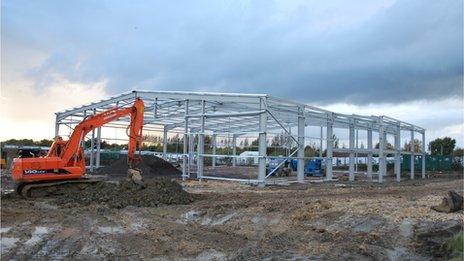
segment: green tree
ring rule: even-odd
[[[36,141],[37,145],[41,146],[45,146],[47,147],[51,146],[51,145],[53,142],[53,140],[43,139],[41,140],[37,142]]]
[[[316,151],[317,153],[318,149],[316,149],[314,145],[309,145],[305,146],[304,152],[304,156],[307,157],[312,157],[316,156]]]
[[[387,150],[393,150],[394,148],[394,147],[391,143],[387,142],[385,148]],[[375,149],[379,149],[380,145],[378,142],[375,146]]]
[[[11,139],[1,142],[3,146],[3,144],[9,145],[24,146],[50,146],[53,142],[53,140],[43,139],[39,141],[35,141],[31,139],[19,139],[21,140],[14,139]]]
[[[453,156],[456,157],[460,157],[460,158],[464,156],[463,153],[464,155],[464,150],[461,148],[456,148],[453,153]]]
[[[248,138],[245,138],[243,146],[246,148],[249,147],[249,142]]]
[[[334,148],[338,148],[339,146],[339,139],[334,133],[332,136],[333,144]]]
[[[434,140],[429,143],[429,149],[431,153],[431,155],[452,155],[455,147],[456,141],[456,140],[449,137],[444,137],[446,138],[438,138]]]
[[[275,135],[272,139],[271,144],[271,146],[278,146],[282,145],[282,138],[280,134],[279,135]]]
[[[422,150],[422,142],[420,140],[416,139],[414,139],[414,152],[421,152]],[[410,151],[411,145],[411,140],[409,143],[407,142],[404,143],[403,149],[406,151]]]
[[[212,140],[212,136],[208,135],[205,135],[204,138],[204,144],[207,145],[207,146],[212,148],[213,143]]]
[[[252,140],[251,145],[252,146],[259,146],[259,139],[258,138],[254,140]]]
[[[26,146],[32,146],[36,145],[32,139],[19,139],[21,140],[14,139],[10,139],[3,142],[2,141],[2,145],[4,144],[9,145]]]

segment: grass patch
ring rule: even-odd
[[[463,260],[464,254],[464,240],[463,231],[460,232],[460,233],[453,238],[448,242],[448,248],[451,253],[451,260]]]

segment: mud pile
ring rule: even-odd
[[[141,161],[134,167],[141,170],[143,178],[146,179],[164,177],[180,177],[181,172],[170,163],[159,157],[152,155],[142,155]],[[122,177],[126,177],[128,168],[127,157],[123,157],[111,163],[112,164],[102,168],[98,172],[98,174],[102,174],[117,178]]]
[[[166,179],[159,179],[145,182],[146,187],[141,189],[131,181],[124,180],[119,182],[100,182],[87,185],[81,189],[66,189],[64,185],[59,193],[55,193],[56,197],[55,204],[80,204],[84,205],[97,204],[105,204],[109,207],[114,208],[123,208],[127,206],[146,207],[155,207],[159,205],[182,204],[187,204],[193,201],[192,195],[186,192],[177,182]]]
[[[424,253],[431,256],[436,259],[443,260],[447,260],[451,259],[453,254],[457,256],[456,260],[460,260],[462,256],[462,242],[455,242],[454,244],[458,243],[458,245],[452,246],[453,240],[463,234],[463,225],[462,221],[448,220],[449,221],[428,222],[424,222],[417,225],[416,226],[414,238],[416,242],[415,242],[414,246],[419,253]],[[461,253],[452,253],[457,250]]]

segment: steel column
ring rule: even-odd
[[[290,155],[292,147],[292,141],[293,143],[292,136],[292,129],[290,125],[288,127],[287,139],[286,146],[286,156],[288,157]]]
[[[153,114],[155,115],[153,115],[155,119],[157,118],[158,114],[158,98],[155,98],[154,105],[153,103],[154,108],[154,112]]]
[[[372,131],[372,127],[370,127],[367,131],[367,147],[368,151],[367,164],[367,176],[369,180],[372,180],[372,168],[373,154],[373,150]]]
[[[354,168],[354,124],[352,123],[350,123],[349,130],[349,181],[354,181],[355,177]]]
[[[168,137],[168,130],[167,126],[164,126],[163,129],[163,159],[167,160],[167,153]],[[187,119],[186,120],[187,122]]]
[[[216,155],[217,141],[217,134],[213,134],[212,137],[212,146],[213,144],[212,149],[212,154],[215,155]],[[216,157],[214,157],[216,156],[212,157],[212,167],[215,168],[216,166]]]
[[[333,179],[333,147],[334,143],[333,134],[333,118],[331,114],[329,120],[328,118],[326,132],[326,145],[327,149],[326,156],[326,180],[330,180],[329,181]]]
[[[323,126],[320,126],[320,146],[319,157],[322,157],[323,155]]]
[[[94,145],[95,134],[95,130],[92,130],[91,135],[91,140],[90,159],[89,161],[90,165],[90,172],[92,173],[94,170],[94,152],[95,152],[94,148],[95,144]]]
[[[379,183],[383,182],[383,178],[386,174],[386,164],[385,145],[386,144],[385,137],[386,139],[385,132],[385,126],[381,122],[379,129],[379,153],[378,158],[379,156],[379,168],[378,181]]]
[[[204,168],[204,155],[203,157],[204,151],[204,147],[205,133],[204,135],[205,129],[205,115],[204,117],[205,111],[205,102],[203,99],[202,104],[202,113],[201,122],[200,133],[198,137],[198,145],[197,152],[198,150],[197,167],[197,178],[201,180],[203,176]]]
[[[398,126],[397,131],[395,135],[395,161],[394,165],[396,178],[396,181],[399,182],[401,181],[401,130],[400,126]]]
[[[411,136],[410,149],[411,153],[410,162],[410,178],[413,179],[415,178],[414,169],[414,163],[415,159],[414,150],[414,130],[411,130]]]
[[[298,150],[297,154],[298,158],[297,171],[297,181],[301,183],[304,182],[304,157],[305,127],[305,122],[304,109],[300,107],[300,112],[298,116]]]
[[[96,167],[97,169],[100,168],[101,150],[101,127],[100,127],[98,128],[97,129],[97,140],[96,157]]]
[[[236,167],[236,157],[235,157],[237,154],[236,148],[237,146],[236,141],[237,143],[237,135],[235,134],[233,134],[232,143],[233,148],[232,149],[232,153],[234,157],[232,159],[232,166],[235,167]]]
[[[185,119],[184,126],[183,145],[183,154],[182,159],[183,157],[182,166],[182,177],[184,181],[188,176],[187,175],[187,163],[189,159],[188,154],[188,133],[189,129],[188,126],[189,118],[188,120],[189,108],[189,100],[185,100],[185,105],[184,103],[185,109]]]
[[[82,148],[84,151],[85,153],[85,136],[80,137],[83,139],[80,141],[80,144]],[[86,109],[83,113],[83,117],[84,119],[87,117],[87,113]]]
[[[358,152],[359,146],[358,141],[359,137],[358,136],[358,131],[360,130],[356,129],[355,132],[356,139],[355,140],[355,146],[356,150],[355,155],[355,171],[357,174],[358,170]]]
[[[425,174],[426,168],[425,170],[426,165],[425,167],[425,162],[427,158],[427,152],[425,150],[425,132],[426,131],[422,132],[422,178],[425,179]]]
[[[424,179],[426,176],[426,153],[425,136],[425,130],[422,134],[422,178]]]
[[[91,146],[90,153],[90,161],[89,159],[90,167],[90,171],[92,174],[94,170],[95,160],[95,154],[94,156],[95,150],[95,129],[93,129],[91,133],[91,143],[90,148]],[[97,114],[96,113],[96,109],[93,109],[93,115]]]
[[[267,148],[267,143],[266,139],[267,131],[267,112],[264,112],[260,114],[259,121],[259,132],[260,130],[259,137],[259,164],[258,177],[260,187],[265,185],[266,170]],[[266,103],[263,97],[260,100],[260,109],[262,110],[266,110]]]
[[[60,122],[58,119],[58,116],[56,116],[55,125],[55,137],[59,136],[59,132]]]
[[[188,137],[188,164],[187,169],[189,177],[191,176],[191,169],[193,165],[195,162],[195,156],[194,158],[195,150],[194,145],[195,135],[193,134],[189,134]],[[192,128],[191,130],[190,128],[190,133],[193,132]],[[197,158],[198,160],[198,157]]]

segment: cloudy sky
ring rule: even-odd
[[[425,127],[429,133],[427,139],[452,135],[460,146],[464,146],[463,99],[463,0],[425,1],[421,0],[335,1],[269,1],[65,1],[1,0],[1,138],[49,138],[53,136],[54,112],[132,89],[177,90],[264,93],[299,101],[344,113],[375,114],[392,116]]]

